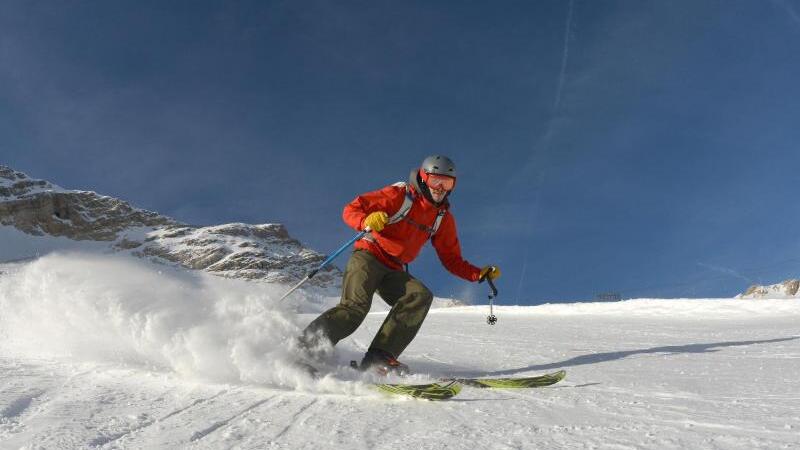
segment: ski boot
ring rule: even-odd
[[[411,372],[408,366],[398,361],[394,356],[387,352],[379,349],[369,349],[362,360],[360,365],[357,366],[358,369],[364,371],[371,371],[381,376],[395,375],[400,376],[410,375]],[[350,364],[355,366],[354,361]]]

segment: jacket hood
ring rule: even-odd
[[[423,196],[423,198],[431,204],[439,207],[443,206],[449,208],[449,198],[450,192],[448,192],[442,202],[438,203],[434,201],[427,185],[421,182],[419,175],[419,169],[413,169],[409,175],[408,184],[412,187],[414,191]]]

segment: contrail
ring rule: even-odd
[[[558,113],[560,108],[562,92],[566,77],[566,71],[569,54],[569,40],[572,23],[574,4],[574,0],[570,0],[567,15],[564,34],[564,44],[561,65],[559,73],[553,110],[553,114],[547,125],[545,133],[541,141],[541,146],[547,151],[550,147],[552,140],[554,122],[555,118]],[[545,174],[541,169],[537,178],[536,193],[536,198],[532,206],[529,210],[527,220],[528,229],[532,228],[533,217],[539,208],[542,186],[544,182]],[[522,268],[517,288],[517,301],[519,301],[521,293],[522,285],[526,275],[527,269],[529,246],[525,246]],[[533,155],[529,159],[529,164],[533,158]]]
[[[527,272],[527,267],[530,245],[526,245],[525,248],[522,268],[520,277],[518,283],[515,301],[519,302],[521,297],[522,284]],[[541,187],[544,177],[544,173],[540,171],[536,191],[536,197],[532,208],[530,209],[527,222],[530,228],[532,220],[532,217],[539,207],[541,192]]]
[[[785,0],[776,0],[775,3],[782,7],[788,14],[791,19],[797,24],[800,25],[800,17],[789,2]]]
[[[755,284],[755,282],[749,278],[732,269],[714,265],[708,264],[701,262],[697,262],[697,265],[708,269],[738,278],[748,282],[748,283]]]
[[[561,67],[559,75],[554,106],[557,112],[560,106],[562,91],[564,83],[569,53],[569,38],[573,14],[574,0],[570,0],[566,22],[564,36],[564,44]]]

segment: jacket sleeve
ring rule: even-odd
[[[402,205],[405,194],[405,188],[391,185],[378,190],[362,194],[358,196],[344,207],[342,216],[345,223],[352,228],[358,231],[363,230],[363,222],[367,215],[373,212],[382,211],[386,212],[390,217],[396,213]]]
[[[438,255],[440,260],[446,269],[455,275],[469,281],[478,281],[480,274],[480,269],[463,259],[459,242],[454,218],[449,211],[443,218],[442,222],[439,229],[432,239],[432,243]]]

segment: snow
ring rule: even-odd
[[[317,382],[292,367],[289,340],[326,305],[300,295],[277,303],[286,286],[246,282],[154,265],[123,256],[57,252],[29,262],[5,265],[0,276],[0,448],[475,448],[795,448],[800,446],[800,300],[642,299],[610,303],[585,303],[495,307],[497,326],[486,325],[487,305],[434,309],[402,359],[416,370],[415,383],[445,375],[523,376],[565,369],[568,378],[553,387],[530,390],[481,390],[467,387],[451,402],[430,402],[383,396],[346,368]],[[341,366],[361,355],[386,315],[376,296],[375,310],[355,334],[339,344],[333,357]]]
[[[27,234],[12,226],[6,226],[0,225],[0,241],[2,245],[0,249],[0,263],[26,259],[33,259],[43,255],[57,251],[74,251],[97,252],[108,251],[108,243],[96,241],[78,241],[63,237],[57,237],[48,235],[38,236]]]
[[[18,187],[22,192],[19,194],[10,194],[6,196],[1,196],[3,201],[11,201],[44,193],[80,192],[84,191],[68,191],[57,185],[42,180],[30,178],[26,175],[19,172],[9,172],[9,176],[14,178],[6,178],[0,175],[0,189],[12,189]],[[11,170],[4,166],[0,165],[0,169]]]

